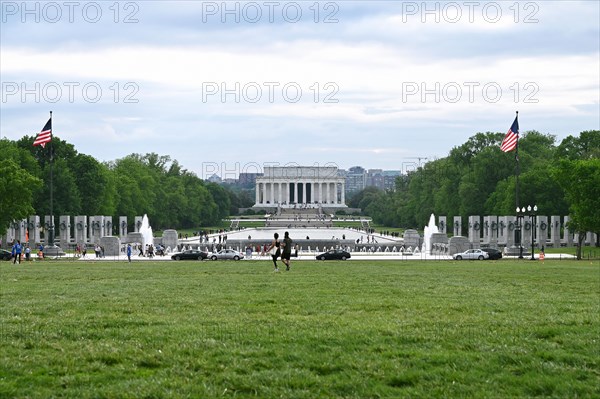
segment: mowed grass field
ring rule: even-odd
[[[256,397],[261,398],[544,397],[600,397],[600,262],[502,260],[498,262],[400,261],[294,262],[292,272],[273,273],[270,262],[142,262],[133,264],[108,262],[40,262],[15,266],[7,262],[0,263],[0,398],[87,398]]]

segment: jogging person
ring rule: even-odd
[[[282,262],[286,265],[286,271],[290,271],[290,262],[292,247],[292,240],[289,236],[289,233],[286,231],[284,234],[284,238],[282,243],[283,247],[281,258]]]
[[[277,263],[277,258],[281,255],[280,248],[280,241],[278,240],[279,236],[278,233],[274,233],[274,238],[271,244],[268,248],[267,251],[271,254],[274,266],[274,272],[279,272],[278,266]]]

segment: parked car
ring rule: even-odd
[[[456,260],[468,259],[475,260],[481,260],[488,259],[489,257],[488,253],[480,249],[470,249],[466,251],[461,253],[454,254],[453,257]]]
[[[193,250],[187,250],[182,252],[176,253],[171,256],[171,259],[176,260],[203,260],[208,258],[208,254],[209,253],[198,250],[191,249]]]
[[[350,258],[352,256],[346,251],[338,249],[334,249],[318,255],[316,257],[317,260],[345,260]]]
[[[223,249],[223,250],[216,252],[213,253],[209,256],[211,260],[236,260],[236,261],[244,258],[243,254],[237,251],[230,249]]]
[[[502,253],[500,250],[491,248],[485,248],[484,251],[488,253],[490,261],[491,260],[497,260],[502,258]]]
[[[0,260],[11,260],[12,258],[12,253],[9,251],[2,249],[0,249]]]

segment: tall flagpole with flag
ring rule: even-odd
[[[516,207],[519,208],[519,179],[520,169],[518,153],[519,131],[518,115],[518,111],[516,111],[516,116],[514,121],[507,133],[501,144],[501,150],[504,152],[509,152],[515,149],[516,173]]]
[[[518,214],[520,205],[519,198],[519,186],[520,164],[518,154],[519,134],[518,111],[516,111],[516,116],[514,121],[504,138],[501,144],[501,150],[504,152],[509,152],[515,150],[515,160],[516,164],[515,169],[516,180],[515,185],[515,195],[516,209]],[[521,235],[522,233],[519,228],[519,245],[521,248]]]
[[[50,155],[50,210],[51,224],[48,239],[46,243],[48,247],[54,245],[54,226],[53,203],[53,157],[52,134],[52,111],[50,111],[50,117],[49,119],[42,129],[42,130],[36,137],[33,143],[33,146],[37,146],[39,145],[44,149],[46,144],[50,143],[49,151]]]

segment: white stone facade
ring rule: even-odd
[[[345,179],[338,176],[338,167],[265,167],[264,176],[256,178],[256,190],[255,207],[275,207],[279,206],[286,207],[298,205],[330,207],[345,207]]]

